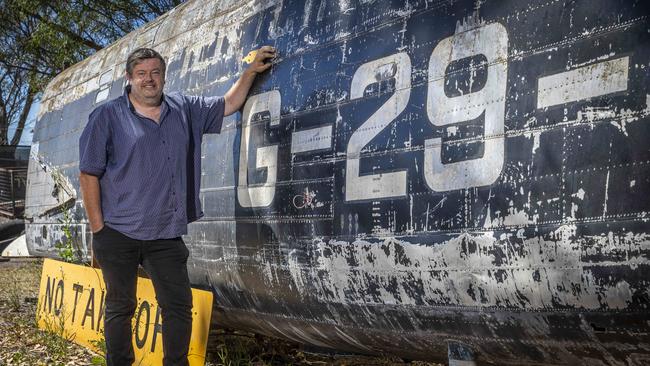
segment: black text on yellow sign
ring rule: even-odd
[[[97,351],[103,337],[105,285],[99,269],[46,259],[44,263],[40,287],[37,317],[39,326]],[[139,277],[137,290],[138,304],[133,321],[133,340],[137,365],[162,365],[162,323],[161,310],[155,300],[155,295],[151,281]],[[193,289],[193,327],[189,353],[190,365],[203,365],[205,361],[205,352],[212,308],[212,292]]]

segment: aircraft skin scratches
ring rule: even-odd
[[[191,252],[189,268],[193,285],[214,290],[217,323],[324,347],[375,354],[389,353],[413,359],[445,361],[448,341],[464,343],[474,351],[480,364],[642,365],[650,362],[649,316],[650,190],[650,59],[649,6],[643,1],[318,1],[191,1],[187,2],[57,76],[44,93],[34,138],[27,193],[27,242],[32,253],[55,256],[54,243],[64,237],[59,220],[66,206],[71,210],[79,245],[86,255],[91,239],[78,187],[78,138],[94,106],[122,94],[124,60],[136,46],[154,46],[168,61],[166,91],[222,96],[246,66],[240,60],[251,50],[266,44],[277,46],[280,57],[274,68],[258,78],[243,111],[225,119],[222,133],[203,137],[202,185],[203,219],[190,225],[186,241]]]

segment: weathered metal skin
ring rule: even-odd
[[[250,50],[269,43],[279,49],[279,63],[257,79],[243,112],[226,119],[222,133],[203,137],[202,198],[206,217],[190,226],[186,241],[191,251],[190,270],[192,283],[214,291],[218,322],[318,346],[375,354],[390,353],[414,359],[445,360],[449,340],[472,347],[480,364],[642,365],[650,362],[649,314],[650,250],[650,34],[647,2],[641,0],[431,1],[192,1],[188,2],[58,76],[47,89],[35,131],[27,200],[27,242],[33,253],[55,256],[54,243],[62,237],[60,219],[67,208],[72,215],[80,246],[85,251],[91,241],[78,189],[78,138],[95,104],[122,94],[124,62],[129,51],[144,44],[157,48],[168,60],[166,90],[208,95],[223,95],[245,66],[239,61]]]

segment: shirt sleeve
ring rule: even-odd
[[[220,133],[223,121],[225,108],[225,100],[223,96],[212,97],[188,96],[189,107],[192,120],[192,123],[198,125],[201,129],[202,133]]]
[[[81,172],[97,176],[101,176],[105,171],[108,158],[107,158],[110,141],[110,137],[108,121],[101,117],[102,113],[99,109],[96,109],[90,114],[88,122],[81,135],[79,141],[79,169]]]

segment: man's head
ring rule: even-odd
[[[160,102],[164,85],[165,67],[165,62],[161,55],[152,49],[146,48],[138,48],[128,56],[126,64],[126,77],[131,85],[131,95],[136,98],[138,102],[149,104],[156,104]]]

